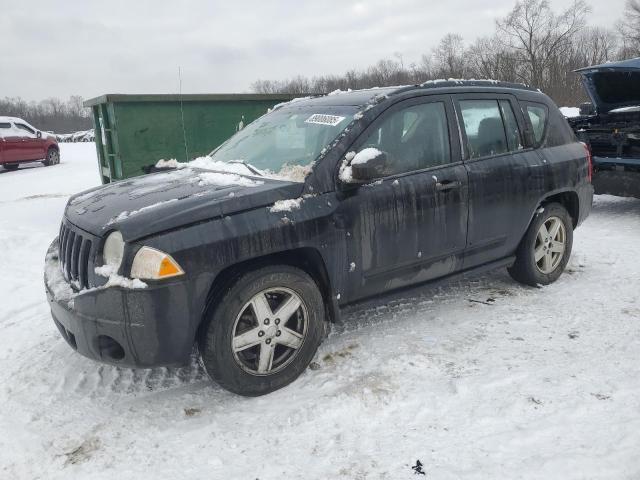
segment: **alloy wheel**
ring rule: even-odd
[[[305,303],[297,293],[290,289],[282,287],[264,290],[252,297],[242,308],[233,325],[232,349],[235,360],[242,369],[253,375],[271,375],[283,369],[294,359],[304,342],[308,329],[308,315]]]
[[[547,219],[540,227],[537,234],[534,250],[534,260],[539,271],[544,274],[551,274],[558,266],[561,262],[565,253],[567,237],[564,224],[560,218],[554,216]]]

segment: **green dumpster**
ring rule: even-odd
[[[300,95],[236,94],[134,95],[108,94],[84,102],[84,107],[91,107],[95,129],[95,139],[102,182],[106,183],[143,174],[144,168],[154,164],[160,159],[175,159],[186,161],[207,154],[226,140],[242,127],[265,113],[276,104],[291,100]]]

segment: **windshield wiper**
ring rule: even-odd
[[[264,176],[264,174],[259,170],[253,166],[243,160],[231,160],[226,163],[235,164],[241,164],[247,168],[250,171],[255,174],[259,176]]]

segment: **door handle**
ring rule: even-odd
[[[459,181],[455,181],[445,180],[444,181],[440,181],[436,182],[435,187],[437,191],[447,191],[461,188],[463,182]]]

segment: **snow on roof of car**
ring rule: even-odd
[[[328,94],[294,99],[294,100],[277,105],[274,109],[286,106],[288,107],[293,105],[298,106],[318,105],[335,106],[362,106],[368,104],[375,98],[387,97],[406,92],[423,89],[452,88],[464,87],[501,88],[536,91],[535,88],[519,83],[515,83],[486,79],[451,79],[444,79],[430,80],[418,85],[408,85],[385,87],[377,87],[366,89],[341,91],[343,90],[337,90]]]
[[[0,122],[19,122],[26,123],[24,120],[16,117],[2,116],[0,116]]]

